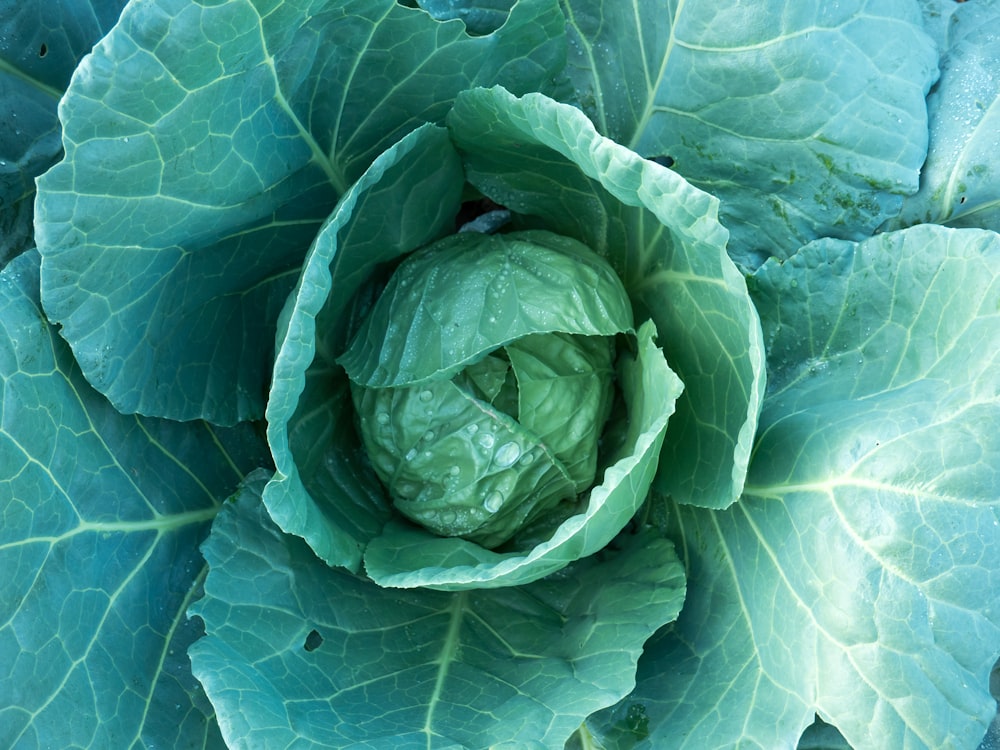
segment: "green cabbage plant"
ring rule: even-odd
[[[0,135],[0,628],[0,746],[15,748],[555,748],[995,748],[1000,644],[1000,35],[998,0],[634,0],[87,0],[72,6],[32,0],[0,7],[0,97],[10,114]]]

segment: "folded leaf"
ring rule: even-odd
[[[465,162],[469,181],[489,197],[513,210],[515,223],[538,227],[578,239],[609,260],[621,278],[632,302],[636,323],[652,318],[667,360],[686,385],[661,456],[657,487],[681,502],[719,508],[730,505],[741,492],[764,384],[763,353],[759,324],[743,279],[724,251],[728,234],[717,221],[718,201],[667,170],[598,135],[580,111],[534,94],[517,99],[500,88],[463,92],[447,122]]]
[[[1000,417],[1000,240],[991,232],[922,226],[856,244],[831,240],[812,243],[783,264],[767,262],[755,276],[755,296],[769,346],[770,384],[744,498],[726,513],[670,507],[670,535],[686,553],[691,593],[679,621],[646,647],[636,692],[602,720],[609,732],[632,703],[642,703],[654,730],[643,747],[715,748],[791,746],[816,713],[837,727],[852,747],[975,748],[997,710],[989,689],[990,672],[1000,652],[1000,573],[995,562],[1000,543],[1000,434],[992,427]]]
[[[463,184],[460,162],[443,128],[427,125],[415,131],[381,155],[342,198],[310,249],[295,289],[289,296],[279,324],[275,362],[267,411],[268,439],[277,471],[264,492],[264,501],[273,519],[285,531],[304,537],[316,553],[329,564],[358,569],[365,544],[380,531],[390,515],[385,496],[373,473],[359,470],[367,461],[354,428],[355,415],[345,374],[335,361],[345,348],[350,334],[353,298],[380,263],[388,263],[452,230]]]
[[[13,260],[0,275],[0,568],[0,744],[5,748],[224,747],[207,700],[191,673],[185,649],[200,633],[200,628],[186,619],[186,612],[207,571],[197,550],[223,499],[235,489],[244,473],[264,462],[267,450],[251,428],[217,429],[202,423],[183,424],[120,415],[86,383],[65,343],[45,320],[38,301],[38,255],[30,251]]]
[[[231,747],[276,748],[480,748],[487,747],[560,749],[588,712],[615,701],[630,688],[642,643],[656,627],[675,618],[684,597],[683,570],[669,542],[650,532],[623,539],[621,549],[576,564],[559,576],[524,587],[453,593],[386,589],[318,560],[301,540],[283,534],[269,522],[259,502],[260,485],[249,484],[236,502],[225,505],[203,550],[211,566],[203,597],[191,611],[204,620],[207,635],[190,649],[193,667],[215,706],[224,737]]]

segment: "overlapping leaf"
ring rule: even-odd
[[[577,238],[608,259],[621,276],[633,305],[637,323],[652,318],[669,365],[679,374],[685,388],[665,442],[656,484],[678,500],[706,507],[726,507],[738,497],[742,487],[764,384],[763,353],[759,324],[743,279],[724,251],[728,233],[717,221],[718,201],[671,172],[598,135],[591,123],[578,110],[535,94],[518,99],[499,88],[462,93],[447,123],[464,158],[469,181],[489,197],[515,211],[515,221]]]
[[[28,0],[0,3],[0,111],[4,120],[0,132],[0,269],[12,258],[32,246],[34,179],[56,162],[62,151],[57,105],[78,62],[116,21],[126,0]]]
[[[224,736],[232,747],[273,748],[385,747],[428,750],[442,748],[560,748],[589,712],[614,701],[629,689],[643,641],[659,624],[674,619],[684,596],[683,571],[670,543],[650,532],[622,540],[623,548],[576,564],[559,576],[523,587],[454,593],[386,589],[318,560],[301,540],[281,533],[267,518],[259,501],[260,485],[249,484],[237,501],[224,507],[203,550],[210,566],[203,599],[192,610],[205,621],[207,635],[191,648],[193,667],[215,705]]]
[[[811,244],[783,264],[769,262],[755,275],[755,295],[769,345],[770,385],[744,498],[726,513],[671,507],[669,528],[688,564],[691,594],[679,621],[647,647],[636,692],[603,722],[611,732],[630,704],[642,704],[655,730],[644,747],[775,747],[791,745],[816,712],[839,729],[853,747],[976,747],[996,711],[988,676],[1000,649],[1000,495],[1000,437],[994,427],[1000,414],[1000,238],[990,232],[923,226],[856,244],[831,240]]]
[[[562,19],[554,0],[520,0],[501,27],[491,34],[471,38],[460,21],[443,22],[391,0],[353,0],[348,2],[244,0],[226,3],[158,0],[130,4],[119,24],[81,64],[61,108],[66,156],[39,184],[37,242],[43,254],[43,300],[49,316],[60,323],[87,378],[121,410],[180,419],[206,418],[224,424],[262,415],[272,353],[275,320],[310,243],[335,202],[381,151],[421,123],[442,119],[457,92],[479,83],[504,83],[519,91],[542,87],[563,57]]]
[[[927,145],[927,118],[924,97],[936,74],[936,51],[922,30],[919,9],[912,0],[852,0],[840,2],[771,0],[751,3],[710,0],[674,0],[664,3],[564,0],[570,38],[570,74],[580,104],[603,133],[647,156],[665,158],[681,174],[722,201],[721,218],[732,233],[730,252],[748,265],[770,255],[786,256],[808,241],[825,235],[860,240],[898,211],[903,195],[915,192]]]
[[[0,570],[0,747],[21,749],[64,748],[223,747],[211,708],[190,672],[185,648],[200,634],[197,626],[187,621],[185,612],[206,571],[197,550],[221,501],[264,456],[263,444],[249,429],[215,430],[203,424],[182,424],[122,416],[86,383],[64,342],[46,322],[38,301],[38,256],[30,251],[13,260],[0,275]]]

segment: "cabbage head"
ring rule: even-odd
[[[325,562],[364,572],[379,585],[454,590],[518,585],[537,580],[606,547],[636,517],[652,490],[704,507],[727,507],[740,495],[763,386],[762,334],[743,279],[725,251],[728,233],[717,221],[718,202],[669,170],[599,135],[582,112],[537,93],[519,98],[499,87],[463,92],[443,126],[423,125],[386,150],[345,194],[319,233],[279,320],[276,359],[267,409],[268,437],[277,470],[262,494],[270,515],[285,531],[302,536]]]

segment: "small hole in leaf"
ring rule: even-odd
[[[321,646],[324,640],[318,631],[314,629],[307,636],[303,647],[305,651],[312,652]]]
[[[662,166],[669,168],[673,167],[675,163],[675,159],[672,156],[666,155],[662,156],[658,156],[654,157],[653,156],[651,160]]]
[[[38,55],[40,58],[44,58],[47,55],[48,51],[47,45],[44,43],[42,43],[39,49]]]
[[[962,196],[959,201],[960,204],[964,204],[966,201],[966,196]],[[961,0],[963,1],[965,0]]]

